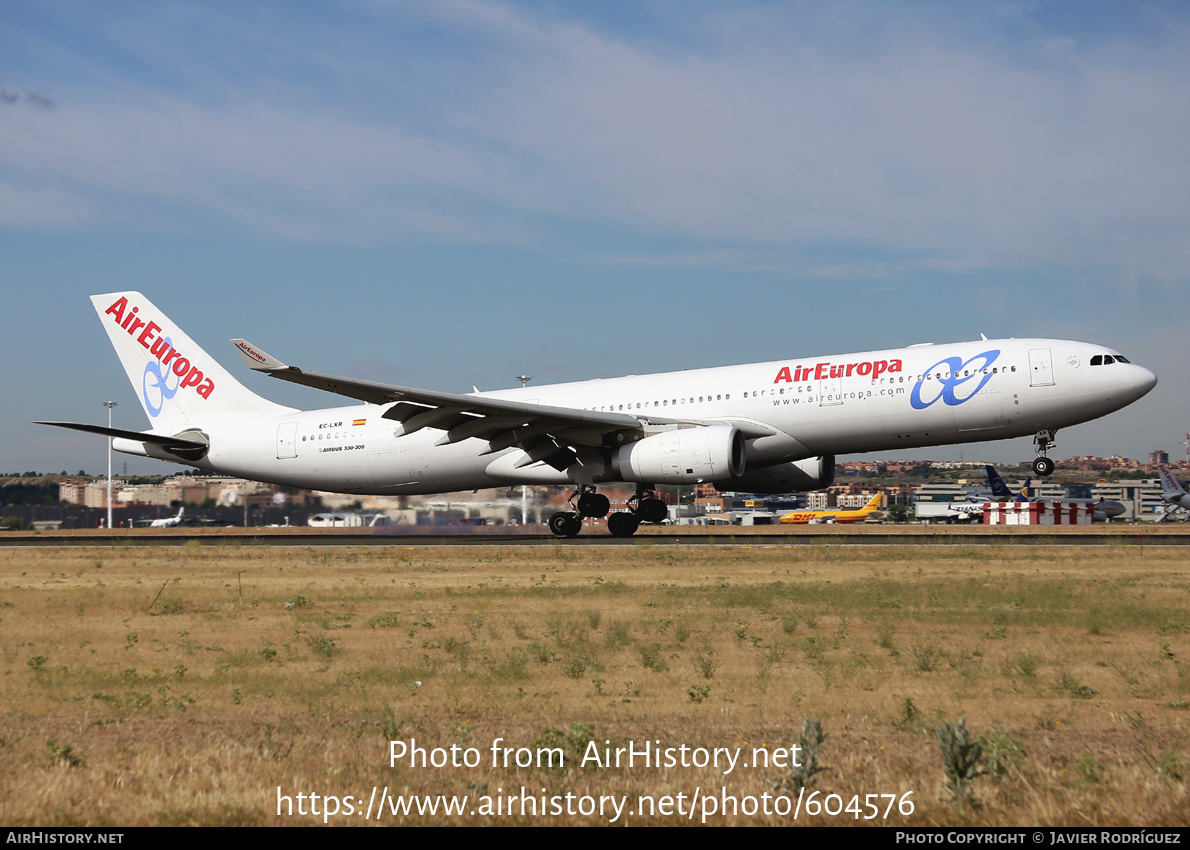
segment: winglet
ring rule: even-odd
[[[288,366],[242,338],[230,340],[242,358],[252,370],[271,372],[287,369]]]

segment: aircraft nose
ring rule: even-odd
[[[1151,371],[1144,367],[1138,367],[1140,373],[1137,382],[1142,395],[1147,393],[1155,387],[1158,381],[1157,376]]]
[[[1129,388],[1133,391],[1135,400],[1141,398],[1153,389],[1156,385],[1158,381],[1157,377],[1153,372],[1146,368],[1132,363],[1132,373],[1129,380]]]

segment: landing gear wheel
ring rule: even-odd
[[[573,538],[578,536],[581,531],[582,525],[581,519],[575,514],[568,512],[557,512],[550,517],[548,524],[550,531],[556,536],[566,538]]]
[[[613,513],[608,517],[607,524],[610,534],[615,537],[622,538],[631,537],[637,530],[639,526],[639,521],[637,517],[629,512],[620,512]]]
[[[1048,476],[1054,472],[1056,465],[1052,459],[1042,456],[1036,458],[1033,462],[1032,467],[1036,475],[1044,477]]]
[[[584,517],[600,518],[606,516],[610,509],[610,501],[607,496],[593,492],[581,494],[577,501],[578,513]]]
[[[662,500],[654,498],[641,499],[636,511],[636,516],[640,521],[652,523],[659,523],[668,518],[668,509],[666,505]]]

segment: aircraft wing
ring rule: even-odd
[[[487,439],[490,453],[517,446],[529,455],[520,465],[543,461],[563,470],[575,461],[574,445],[600,446],[606,435],[621,431],[640,431],[645,424],[704,424],[686,420],[558,407],[471,395],[428,390],[354,379],[289,366],[242,339],[233,339],[232,343],[250,368],[283,380],[327,391],[377,405],[391,404],[383,417],[398,422],[401,435],[409,434],[428,427],[446,432],[437,444],[444,445],[470,438]]]

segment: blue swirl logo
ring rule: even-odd
[[[940,377],[933,378],[929,383],[937,382],[938,394],[927,401],[922,399],[922,391],[927,383],[924,379],[919,381],[912,390],[910,400],[912,407],[919,410],[928,408],[940,399],[948,406],[955,406],[961,404],[974,396],[986,385],[993,375],[989,369],[1001,352],[997,350],[990,350],[974,356],[964,362],[958,356],[943,359],[933,365],[922,374],[929,375],[940,367],[945,367]],[[962,372],[978,362],[968,375],[964,376]],[[973,386],[966,386],[977,381]]]
[[[174,397],[180,387],[181,377],[174,375],[174,382],[171,387],[169,376],[174,374],[168,367],[163,374],[160,362],[153,359],[147,363],[142,380],[142,396],[146,409],[153,418],[157,417],[161,412],[166,400]],[[170,338],[166,337],[162,340],[172,348],[172,343]],[[156,404],[152,401],[155,396]]]

